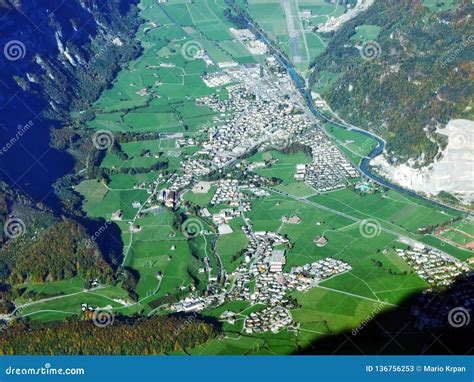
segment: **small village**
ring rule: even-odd
[[[153,210],[155,201],[171,209],[179,208],[183,193],[190,191],[195,194],[213,193],[208,206],[198,209],[198,215],[214,225],[219,236],[234,233],[230,223],[232,219],[243,218],[246,224],[240,228],[248,239],[248,245],[239,255],[242,261],[233,272],[229,273],[218,264],[218,269],[212,268],[207,255],[199,272],[208,276],[208,287],[204,294],[191,287],[189,294],[169,306],[173,312],[199,312],[234,301],[244,301],[262,309],[246,314],[226,310],[219,318],[233,325],[242,318],[244,332],[248,334],[270,332],[277,333],[285,329],[297,332],[300,324],[294,321],[290,311],[297,305],[291,295],[293,291],[306,292],[317,286],[320,282],[352,270],[348,263],[329,257],[310,263],[292,266],[288,254],[291,244],[288,238],[277,232],[253,230],[251,223],[244,215],[252,209],[252,198],[271,195],[269,191],[278,180],[257,175],[257,169],[270,168],[279,161],[274,157],[252,162],[248,158],[258,152],[277,149],[282,150],[295,143],[311,157],[310,163],[296,163],[293,178],[296,182],[303,182],[317,193],[325,193],[346,187],[362,176],[357,169],[310,116],[303,111],[298,94],[288,76],[270,56],[266,61],[266,66],[253,64],[237,65],[222,65],[220,72],[203,74],[202,79],[209,88],[225,87],[226,97],[218,90],[212,95],[196,99],[196,106],[205,106],[217,113],[212,124],[204,125],[194,139],[177,139],[177,147],[198,146],[198,150],[181,161],[180,170],[167,179],[167,188],[160,190],[144,204],[133,201],[132,206],[143,214]],[[419,276],[433,286],[448,286],[461,274],[469,271],[469,267],[460,261],[423,246],[416,246],[408,250],[397,249],[397,254],[407,262]],[[233,31],[238,39],[259,49],[254,35],[245,31]],[[295,214],[281,217],[282,224],[300,224],[301,218]],[[314,245],[320,248],[328,245],[328,238],[320,233],[313,238]],[[151,194],[164,178],[152,183],[136,185]],[[361,182],[354,189],[364,194],[372,192],[372,186]],[[112,220],[122,220],[122,210],[113,212]],[[141,232],[141,226],[130,224],[130,233]],[[212,206],[227,206],[211,213]]]
[[[268,331],[277,332],[293,322],[289,308],[293,307],[288,297],[288,293],[292,291],[304,292],[318,285],[319,282],[351,270],[351,266],[343,261],[331,258],[327,258],[300,266],[292,267],[288,273],[284,271],[287,261],[284,249],[278,249],[289,243],[288,239],[274,232],[252,231],[244,225],[243,229],[250,242],[243,256],[245,260],[234,272],[227,276],[226,283],[227,288],[216,295],[209,295],[205,297],[190,296],[171,307],[178,312],[201,311],[217,302],[232,301],[247,301],[254,305],[267,306],[262,311],[253,313],[246,319],[244,328],[247,333],[256,333]],[[230,317],[232,312],[228,312]]]
[[[438,287],[451,285],[461,274],[470,272],[471,270],[470,266],[453,257],[443,254],[436,250],[427,248],[422,246],[417,246],[409,250],[396,249],[398,255],[410,265],[418,275],[432,286],[436,286]]]

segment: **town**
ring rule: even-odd
[[[195,153],[183,159],[178,172],[150,184],[140,184],[139,188],[146,188],[151,196],[143,205],[134,202],[133,207],[139,209],[142,214],[152,213],[160,204],[173,210],[181,209],[184,193],[207,194],[213,191],[208,207],[199,208],[197,215],[214,226],[219,236],[232,234],[231,220],[243,217],[245,224],[241,228],[250,243],[239,255],[241,262],[233,272],[227,273],[218,254],[214,253],[217,261],[213,267],[207,255],[198,274],[206,274],[208,285],[205,294],[198,293],[193,286],[187,295],[169,306],[171,312],[199,312],[234,301],[243,301],[262,308],[247,315],[227,310],[221,315],[221,319],[231,324],[244,319],[243,332],[248,333],[279,332],[285,328],[296,333],[300,325],[292,319],[291,311],[297,303],[289,296],[293,291],[306,292],[323,281],[352,270],[351,264],[329,257],[305,265],[293,266],[288,250],[292,245],[287,237],[273,231],[253,231],[252,222],[244,215],[252,210],[253,198],[270,196],[275,179],[260,176],[257,171],[278,163],[276,159],[261,161],[248,161],[249,157],[257,153],[275,149],[280,150],[296,145],[310,156],[311,162],[296,164],[293,178],[296,183],[302,182],[316,193],[325,193],[344,188],[361,178],[359,171],[321,127],[318,120],[305,112],[299,95],[286,73],[270,55],[264,65],[249,64],[239,65],[227,65],[217,72],[204,75],[201,79],[210,87],[224,86],[229,96],[223,97],[218,93],[196,99],[196,106],[206,106],[218,114],[213,120],[213,124],[204,126],[192,140],[179,138],[179,146],[188,145],[200,147]],[[469,271],[469,265],[438,252],[420,245],[410,249],[397,249],[397,254],[409,264],[419,276],[432,285],[441,286],[449,285],[461,274]],[[301,218],[297,214],[281,217],[282,224],[300,224]],[[316,247],[326,247],[329,239],[323,235],[314,235],[313,242]],[[370,187],[365,183],[360,183],[354,188],[365,193]],[[188,238],[207,234],[198,227]],[[238,36],[248,42],[253,37],[240,31]],[[140,232],[141,226],[131,225],[131,232]],[[121,211],[115,211],[113,220],[121,219]],[[217,213],[208,211],[214,206],[221,206]],[[155,192],[164,181],[168,187]],[[244,170],[237,174],[236,168]]]

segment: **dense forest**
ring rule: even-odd
[[[373,6],[345,24],[335,32],[325,52],[314,60],[310,85],[317,84],[320,77],[331,73],[336,79],[323,93],[324,97],[338,114],[352,124],[377,131],[384,131],[388,153],[402,160],[424,156],[426,162],[431,162],[438,152],[438,145],[442,147],[446,144],[442,135],[434,133],[437,127],[442,127],[452,118],[474,119],[471,105],[474,92],[473,73],[474,51],[471,46],[474,38],[474,25],[472,21],[474,6],[471,1],[463,1],[461,5],[449,11],[434,12],[423,5],[421,1],[388,0],[375,2]],[[363,25],[376,26],[381,30],[375,41],[380,48],[371,60],[363,60],[354,38],[356,28]]]
[[[97,354],[110,355],[140,355],[165,354],[185,350],[195,346],[217,336],[219,332],[217,327],[196,317],[158,316],[160,317],[126,319],[115,317],[112,324],[104,327],[98,327],[89,319],[80,320],[75,318],[61,323],[42,323],[22,321],[17,321],[3,331],[0,340],[0,354],[7,355],[20,354],[37,355],[93,355]]]
[[[74,276],[79,275],[88,280],[98,279],[102,281],[110,280],[112,271],[108,264],[102,259],[96,245],[87,235],[85,229],[70,219],[64,219],[48,227],[44,231],[37,235],[33,241],[27,240],[12,240],[4,248],[0,255],[0,263],[7,263],[11,270],[10,279],[10,284],[16,284],[28,281],[37,283],[41,282],[68,279]]]

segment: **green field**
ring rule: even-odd
[[[339,78],[342,74],[338,73],[335,73],[327,71],[321,71],[319,77],[314,80],[316,80],[312,90],[322,95],[323,95],[331,88],[334,83],[336,83]]]
[[[212,186],[209,191],[210,192],[204,193],[194,193],[190,191],[184,194],[184,200],[195,204],[199,206],[200,207],[204,207],[210,204],[211,201],[214,194],[215,194],[216,188],[215,186]]]
[[[323,0],[308,0],[302,1],[291,0],[288,2],[293,26],[295,32],[298,49],[297,52],[300,56],[300,61],[296,61],[289,39],[287,16],[282,1],[278,0],[248,0],[248,10],[250,15],[261,28],[265,31],[269,38],[279,45],[279,47],[293,62],[304,77],[310,74],[309,67],[316,57],[325,51],[328,41],[326,37],[314,32],[314,28],[328,21],[330,17],[338,17],[346,12],[346,7],[342,4],[335,4],[329,3]]]
[[[355,133],[343,128],[337,126],[327,122],[324,126],[327,133],[332,137],[339,147],[355,165],[359,165],[359,164],[363,157],[367,156],[377,144],[376,141],[364,135]]]
[[[408,297],[429,287],[394,250],[403,247],[400,236],[408,237],[440,249],[462,260],[472,257],[472,252],[449,245],[433,235],[421,235],[420,229],[432,226],[443,226],[464,214],[374,184],[366,179],[354,178],[346,188],[322,193],[295,179],[296,165],[310,163],[313,159],[303,151],[287,154],[274,149],[256,153],[242,160],[235,169],[219,170],[202,180],[213,181],[207,193],[192,192],[192,185],[182,186],[177,195],[177,204],[174,208],[166,207],[153,192],[171,188],[173,178],[182,174],[182,163],[192,155],[205,156],[199,149],[209,133],[202,126],[223,125],[232,117],[232,111],[220,114],[196,103],[197,98],[215,94],[224,99],[229,96],[226,87],[208,88],[201,79],[202,75],[219,71],[219,63],[234,61],[239,64],[262,62],[263,57],[254,57],[228,30],[233,26],[224,16],[226,0],[176,0],[160,3],[150,0],[142,0],[140,8],[144,22],[136,35],[144,50],[142,55],[122,68],[111,85],[91,107],[94,117],[86,125],[91,129],[134,134],[119,142],[122,153],[110,149],[103,153],[98,179],[84,179],[73,189],[82,199],[81,209],[89,218],[110,220],[115,211],[122,211],[121,221],[112,222],[120,229],[123,246],[123,265],[132,268],[138,274],[135,301],[120,283],[84,290],[84,281],[79,277],[64,281],[17,285],[16,289],[26,288],[27,294],[16,301],[23,306],[18,315],[42,321],[58,320],[81,313],[81,304],[86,303],[96,307],[107,307],[125,315],[170,313],[172,304],[187,296],[211,293],[214,286],[230,291],[232,279],[217,279],[232,272],[245,260],[237,255],[249,246],[249,239],[241,228],[247,225],[256,231],[276,232],[291,242],[284,246],[286,258],[285,271],[329,257],[344,261],[351,266],[351,270],[323,281],[307,292],[290,292],[302,307],[291,311],[294,320],[302,323],[299,335],[283,330],[279,333],[243,334],[243,321],[246,315],[264,308],[246,301],[229,301],[228,294],[223,305],[207,308],[201,314],[217,319],[226,309],[237,313],[236,324],[223,323],[223,337],[186,351],[192,354],[289,354],[326,335],[354,328],[370,316],[392,308]],[[302,61],[297,67],[305,77],[310,62],[323,52],[330,37],[318,35],[312,28],[346,12],[346,6],[321,0],[290,0]],[[229,220],[233,232],[221,236],[204,209],[214,214],[231,207],[226,202],[210,205],[222,178],[237,177],[252,208]],[[239,5],[247,4],[250,15],[288,55],[292,56],[284,10],[280,0],[240,0]],[[323,127],[341,150],[355,165],[375,147],[376,142],[360,134],[327,124]],[[249,191],[246,176],[256,174],[273,181],[274,186],[264,186],[269,195],[257,197]],[[377,39],[381,27],[366,24],[356,27],[353,40],[357,43]],[[338,73],[322,72],[312,90],[322,94],[339,79]],[[371,238],[362,234],[360,220],[373,219],[380,228]],[[452,227],[474,235],[474,224],[465,219],[452,223]],[[185,47],[204,48],[211,62],[190,56]],[[444,236],[462,245],[466,243],[466,237],[451,230]],[[200,228],[195,236],[189,236],[184,228],[189,218]],[[197,143],[183,145],[176,136],[169,138],[168,133],[180,133],[179,137],[195,139]],[[356,183],[369,183],[370,192],[357,192]],[[313,240],[322,235],[329,241],[320,248]],[[283,216],[300,218],[297,224],[282,221]],[[133,208],[133,202],[148,205]],[[254,279],[250,287],[253,294],[256,284]],[[156,163],[167,164],[157,170]]]
[[[381,29],[382,28],[376,25],[360,25],[355,28],[356,33],[350,39],[354,40],[359,43],[363,43],[368,41],[372,41],[377,39]]]
[[[452,230],[453,229],[449,229],[443,232],[442,231],[441,236],[462,246],[463,246],[473,241],[473,238],[458,231]]]
[[[430,10],[438,12],[455,9],[458,7],[459,3],[457,0],[423,0],[422,2],[424,6],[428,7]]]
[[[313,196],[308,199],[313,201],[342,212],[347,212],[356,217],[363,219],[370,217],[376,218],[383,224],[389,225],[393,228],[397,227],[413,234],[417,234],[419,228],[423,228],[433,224],[439,224],[447,221],[462,214],[451,210],[449,211],[426,205],[422,202],[406,195],[401,194],[391,190],[387,192],[377,193],[370,195],[360,195],[355,192],[348,189],[345,189],[322,195]]]
[[[92,290],[75,292],[69,291],[63,296],[52,297],[50,300],[45,300],[33,303],[19,310],[19,316],[37,320],[45,321],[58,320],[81,313],[81,304],[85,303],[94,307],[98,307],[106,309],[113,309],[118,312],[126,310],[129,315],[137,312],[141,308],[140,304],[130,301],[126,291],[117,287],[106,287],[104,288],[97,288]]]
[[[250,162],[259,162],[266,161],[269,163],[267,167],[256,169],[255,172],[260,175],[268,178],[275,177],[280,179],[283,181],[282,185],[288,185],[294,183],[294,176],[296,172],[296,164],[307,164],[312,162],[311,157],[302,152],[291,155],[289,155],[273,150],[268,152],[256,154],[249,159]]]

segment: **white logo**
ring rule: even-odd
[[[4,226],[4,232],[6,236],[12,239],[16,238],[22,235],[26,232],[26,226],[24,222],[20,219],[18,218],[10,218],[5,221]]]
[[[110,148],[114,143],[114,137],[112,132],[107,130],[100,130],[93,134],[92,141],[95,147],[99,150],[105,150]]]
[[[360,54],[363,59],[367,61],[373,60],[379,57],[381,53],[381,49],[380,45],[376,42],[372,40],[364,42],[360,50]]]
[[[449,147],[458,150],[469,146],[469,138],[467,135],[463,134],[455,134],[449,138]]]
[[[16,61],[21,59],[25,57],[26,53],[26,48],[24,44],[20,41],[18,40],[11,40],[4,46],[4,50],[3,51],[6,58],[11,61]]]
[[[92,319],[94,325],[100,328],[104,328],[105,327],[113,324],[114,322],[115,317],[113,313],[111,311],[107,310],[101,310],[99,309],[94,311]]]
[[[203,50],[203,46],[197,41],[193,40],[185,43],[182,47],[181,53],[186,60],[194,60],[197,58],[197,54],[202,50]]]
[[[455,328],[459,328],[464,326],[468,326],[470,322],[470,314],[468,310],[462,307],[456,307],[452,309],[451,309],[448,314],[448,321],[451,326]]]
[[[182,227],[182,231],[185,236],[189,239],[191,239],[197,236],[203,229],[204,228],[202,223],[199,219],[195,218],[189,218],[183,223]]]
[[[366,238],[373,238],[381,234],[381,226],[379,222],[375,219],[370,218],[361,221],[359,226],[359,230],[361,235]]]

